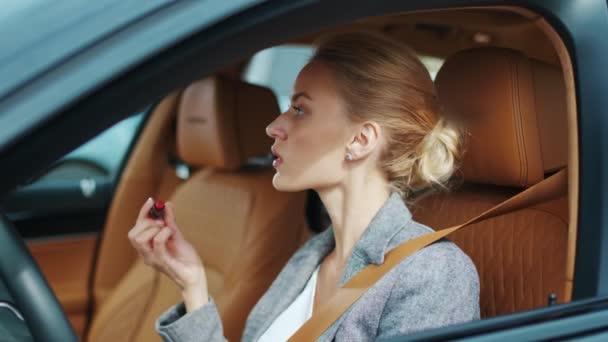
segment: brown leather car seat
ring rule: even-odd
[[[187,238],[196,248],[205,264],[209,290],[217,305],[223,321],[225,336],[230,340],[239,340],[249,311],[269,286],[288,259],[309,235],[305,214],[306,193],[277,192],[272,185],[274,169],[248,164],[252,157],[268,153],[271,141],[265,134],[265,128],[279,113],[276,98],[268,89],[220,77],[213,77],[192,84],[183,92],[179,104],[177,126],[177,154],[185,163],[200,168],[187,180],[180,184],[169,199],[175,206],[177,223]],[[154,271],[138,260],[107,298],[96,315],[89,336],[89,341],[151,341],[160,340],[154,328],[155,319],[171,305],[181,301],[181,291],[166,277]]]
[[[425,196],[415,203],[412,208],[415,219],[436,229],[441,229],[462,223],[543,179],[549,174],[567,165],[567,125],[564,80],[560,68],[530,59],[516,51],[498,48],[481,48],[459,52],[447,60],[437,75],[436,85],[439,96],[447,114],[462,120],[466,131],[465,153],[461,169],[464,183],[453,192]],[[455,242],[472,258],[479,272],[481,284],[481,310],[482,318],[546,306],[551,293],[556,294],[558,303],[570,301],[572,288],[575,234],[569,227],[567,196],[559,199],[482,222],[453,233],[449,238]]]
[[[121,175],[108,212],[97,254],[93,283],[93,305],[96,312],[126,273],[137,259],[137,254],[125,237],[127,233],[134,223],[139,209],[144,201],[151,196],[157,198],[166,199],[183,180],[177,175],[175,163],[170,162],[169,156],[175,155],[175,132],[174,125],[180,92],[176,91],[165,97],[153,109],[149,115]]]

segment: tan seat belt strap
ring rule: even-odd
[[[567,169],[563,169],[553,175],[490,209],[476,217],[462,224],[424,235],[406,242],[395,248],[386,254],[384,263],[380,265],[370,264],[344,284],[329,301],[320,308],[318,312],[302,325],[298,331],[288,340],[291,342],[298,341],[314,341],[320,336],[357,300],[384,275],[408,256],[459,229],[472,224],[553,199],[567,194]]]

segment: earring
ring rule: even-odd
[[[348,161],[352,161],[353,157],[351,153],[352,152],[347,152],[345,158]]]

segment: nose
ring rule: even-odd
[[[279,115],[278,117],[269,124],[266,128],[266,134],[271,138],[277,139],[284,140],[287,138],[287,133],[286,133],[284,125],[281,124],[281,119],[284,115]]]

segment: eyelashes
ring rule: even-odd
[[[300,116],[304,114],[304,112],[302,108],[295,106],[291,106],[291,107],[294,112],[296,116]]]

